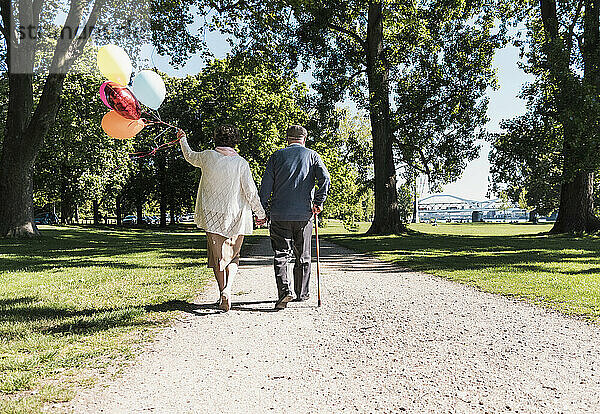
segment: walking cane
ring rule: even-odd
[[[317,213],[313,213],[314,217],[315,230],[316,242],[316,248],[317,268],[316,266],[317,272],[317,300],[318,298],[317,306],[320,307],[321,305],[320,279],[320,256],[319,247],[318,224],[318,218]]]

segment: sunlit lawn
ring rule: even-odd
[[[150,339],[156,327],[163,325],[174,317],[201,288],[207,276],[204,234],[197,232],[158,232],[139,230],[106,230],[42,226],[42,237],[34,240],[0,240],[0,273],[2,277],[0,288],[0,412],[36,412],[72,398],[74,386],[90,384],[108,366],[115,367],[135,354],[140,342]]]
[[[485,291],[518,297],[572,314],[581,315],[600,322],[600,239],[592,236],[582,237],[550,236],[542,233],[550,229],[551,225],[509,224],[422,224],[410,225],[411,233],[401,236],[371,236],[348,232],[338,223],[332,222],[328,228],[322,230],[328,239],[357,251],[370,253],[381,259],[393,262],[403,267],[436,275],[474,286]],[[360,231],[367,231],[368,223],[361,223]]]

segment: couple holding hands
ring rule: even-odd
[[[291,300],[303,301],[308,299],[311,263],[312,214],[321,212],[330,184],[329,174],[321,158],[316,152],[305,147],[307,132],[303,126],[291,125],[287,131],[288,146],[273,153],[267,163],[259,192],[254,182],[248,162],[233,149],[240,141],[239,129],[230,125],[216,127],[213,137],[215,149],[198,152],[192,151],[182,130],[177,131],[185,160],[202,170],[195,211],[195,224],[206,231],[207,243],[208,266],[213,269],[220,290],[219,308],[227,312],[231,305],[231,287],[239,265],[240,252],[244,235],[251,235],[253,230],[252,213],[256,214],[258,226],[270,221],[270,235],[272,248],[274,252],[274,266],[278,297],[275,308],[284,309]],[[293,282],[288,272],[288,264],[294,255]]]

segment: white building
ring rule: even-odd
[[[529,218],[529,212],[511,203],[505,204],[502,199],[498,199],[478,201],[465,199],[457,196],[446,194],[436,194],[423,198],[418,201],[418,217],[420,221],[431,221],[470,222],[475,217],[479,216],[483,221],[490,222],[515,222],[513,221],[526,222]]]

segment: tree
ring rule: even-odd
[[[355,115],[351,116],[348,110],[341,109],[334,112],[335,117],[326,126],[315,124],[311,130],[318,139],[307,144],[321,155],[331,177],[331,185],[329,194],[326,201],[323,218],[331,218],[342,219],[347,228],[354,229],[356,220],[364,221],[371,220],[373,213],[373,206],[371,200],[373,196],[371,188],[373,180],[372,160],[369,154],[371,143],[371,136],[368,123],[363,117]]]
[[[229,123],[237,126],[243,134],[239,148],[240,154],[248,159],[255,179],[260,179],[268,159],[274,151],[285,145],[285,131],[290,124],[307,124],[308,118],[309,102],[307,98],[308,91],[306,85],[299,83],[293,74],[269,65],[264,65],[251,59],[247,60],[239,56],[226,59],[211,61],[195,79],[196,86],[192,93],[194,97],[194,108],[201,110],[201,118],[191,143],[196,139],[203,148],[212,145],[213,130],[217,125]]]
[[[410,216],[414,214],[413,208],[414,204],[414,192],[412,187],[409,182],[405,182],[399,187],[398,194],[398,200],[400,211],[402,221],[408,222]]]
[[[600,69],[599,2],[595,0],[584,0],[564,2],[553,0],[540,0],[539,4],[530,2],[525,13],[529,36],[523,49],[527,59],[526,70],[536,76],[535,92],[525,91],[525,95],[538,96],[536,106],[542,116],[549,117],[560,126],[561,185],[558,218],[552,230],[553,233],[595,231],[600,229],[600,220],[594,215],[594,172],[600,166],[600,137],[598,133],[600,122],[600,104],[597,98],[600,91]]]
[[[257,62],[240,62],[241,56],[209,61],[199,74],[180,79],[165,78],[169,93],[160,110],[162,118],[185,130],[191,145],[196,151],[215,147],[212,141],[214,127],[223,124],[234,124],[240,129],[242,137],[238,150],[249,162],[255,179],[258,183],[268,159],[273,152],[285,145],[285,131],[288,125],[296,123],[306,123],[308,118],[307,88],[288,73],[279,69],[264,66]],[[130,179],[125,199],[138,205],[151,194],[158,201],[161,219],[161,224],[165,225],[165,216],[167,207],[173,212],[187,212],[193,207],[200,171],[184,161],[178,150],[165,150],[157,153],[154,157],[139,159],[134,171],[144,168],[148,170],[142,174],[134,173]],[[145,144],[139,139],[137,145],[150,147],[154,133],[146,133]],[[152,193],[147,192],[149,188],[153,189]]]
[[[498,195],[503,190],[513,202],[518,202],[524,192],[525,202],[535,209],[537,213],[544,215],[548,214],[558,209],[562,174],[562,127],[550,117],[544,117],[533,111],[529,111],[524,115],[501,123],[501,128],[506,132],[490,135],[492,146],[489,157],[491,178],[490,191]]]
[[[319,105],[323,117],[331,116],[334,104],[342,100],[348,92],[369,113],[373,140],[372,155],[374,168],[375,214],[370,233],[397,233],[406,230],[399,216],[396,185],[396,172],[393,154],[394,130],[391,94],[402,70],[411,66],[411,51],[428,38],[431,30],[450,21],[463,21],[466,29],[469,21],[484,38],[489,35],[495,5],[484,2],[456,2],[410,3],[399,1],[347,0],[301,2],[291,1],[274,2],[234,1],[206,2],[218,12],[213,25],[232,35],[239,40],[235,50],[252,50],[255,55],[286,63],[288,68],[294,69],[299,60],[307,67],[315,66],[316,88],[322,98]]]
[[[58,8],[54,4],[46,5],[47,9],[42,10],[43,2],[36,2],[1,0],[0,11],[2,18],[1,31],[6,49],[6,65],[9,83],[8,106],[0,167],[0,193],[4,194],[0,202],[0,236],[24,236],[37,234],[37,229],[33,220],[33,198],[30,172],[36,156],[42,145],[44,137],[52,125],[58,108],[59,100],[65,76],[76,58],[81,54],[89,36],[99,16],[104,1],[96,0],[86,22],[84,19],[85,5],[81,2],[73,0],[67,16],[65,26],[71,29],[80,26],[85,28],[77,37],[74,33],[58,39],[50,68],[37,102],[34,93],[34,70],[38,28],[44,12],[54,17]],[[15,28],[26,28],[26,31],[16,31]]]
[[[32,174],[35,200],[42,205],[46,202],[60,202],[61,222],[66,223],[71,222],[78,205],[82,205],[86,200],[96,201],[97,205],[114,206],[115,197],[121,190],[129,171],[130,160],[127,153],[131,151],[130,142],[117,140],[107,137],[100,127],[102,116],[108,111],[97,98],[97,90],[103,79],[96,75],[79,73],[67,74],[55,123],[46,136],[45,143],[36,158]]]
[[[431,19],[426,22],[429,36],[421,41],[407,56],[407,66],[398,73],[395,94],[396,109],[393,120],[399,162],[407,165],[412,175],[416,173],[426,177],[430,186],[435,189],[459,178],[468,162],[478,157],[480,148],[476,141],[485,137],[484,127],[488,120],[486,114],[488,102],[486,95],[487,88],[495,86],[495,78],[491,63],[495,49],[503,43],[502,31],[494,36],[490,34],[493,23],[493,15],[485,14],[476,25],[461,19]]]
[[[54,124],[66,75],[81,54],[95,27],[103,23],[109,29],[109,23],[117,22],[118,27],[98,32],[98,40],[103,43],[112,38],[122,43],[143,42],[147,27],[144,3],[125,0],[70,0],[68,8],[62,2],[45,2],[41,0],[0,0],[0,14],[2,19],[0,27],[3,43],[0,54],[5,58],[5,67],[8,79],[8,104],[0,166],[0,236],[32,236],[39,233],[33,219],[33,192],[31,178],[31,170],[46,135]],[[192,43],[189,36],[182,34],[171,38],[169,42],[172,56],[184,58]],[[169,12],[159,8],[151,14],[153,32],[158,33],[169,28],[156,22],[172,20]],[[44,38],[39,33],[58,34],[47,57],[42,47]],[[55,30],[54,22],[61,13],[67,15],[62,30]],[[38,81],[41,86],[38,90],[34,87]]]

